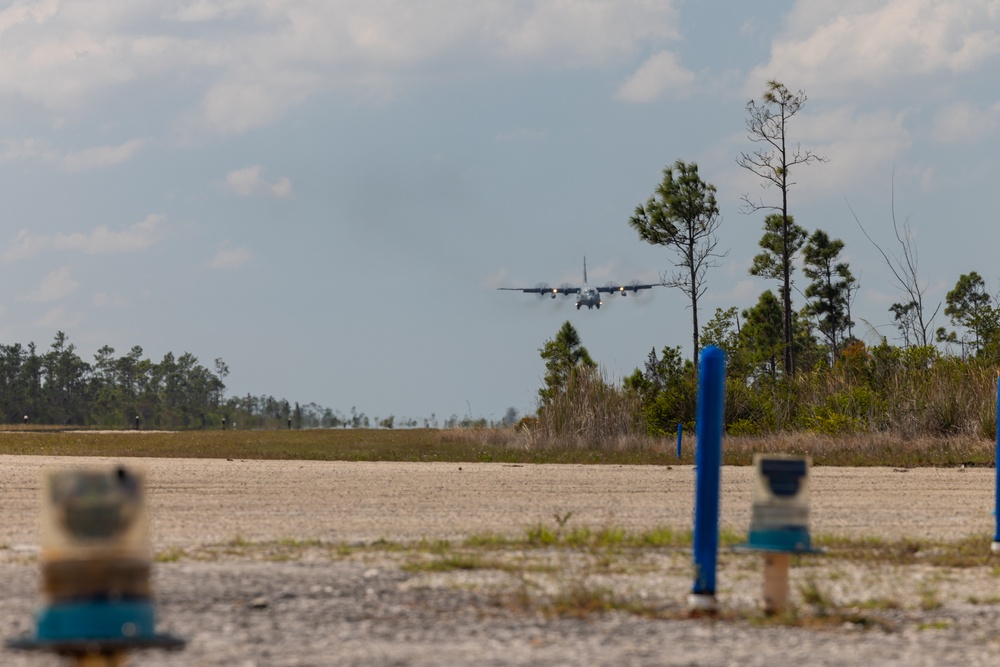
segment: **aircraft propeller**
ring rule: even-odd
[[[616,293],[622,296],[627,296],[626,287],[622,285],[610,282],[605,286],[611,290],[608,294],[612,294]]]

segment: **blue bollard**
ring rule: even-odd
[[[689,604],[694,609],[715,610],[716,569],[718,545],[718,531],[720,504],[720,488],[725,379],[725,352],[716,346],[707,346],[700,355],[696,426],[696,448],[695,455],[696,471],[695,508],[693,543],[695,579],[692,591],[688,598]]]
[[[683,427],[681,423],[678,423],[677,430],[676,456],[679,461],[682,457],[682,441]]]
[[[995,467],[995,507],[994,511],[995,519],[995,530],[993,540],[991,546],[991,552],[995,554],[1000,553],[1000,378],[998,378],[997,422],[996,431],[996,445],[994,465]]]

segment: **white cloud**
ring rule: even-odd
[[[200,100],[186,110],[193,128],[235,134],[270,122],[317,92],[340,86],[379,91],[408,80],[414,68],[427,63],[447,63],[450,69],[490,66],[560,69],[599,66],[648,46],[679,38],[676,9],[672,0],[537,0],[531,1],[389,0],[373,3],[366,0],[271,0],[255,3],[201,0],[165,4],[148,0],[128,2],[79,1],[66,4],[51,0],[32,4],[20,3],[0,12],[0,98],[23,100],[59,116],[85,114],[116,91],[137,84],[157,83],[185,88],[176,98]]]
[[[956,102],[938,111],[935,118],[931,136],[937,141],[944,143],[953,143],[958,142],[965,143],[977,141],[995,132],[1000,118],[1000,104],[996,104],[988,109],[982,109],[967,102]]]
[[[253,257],[252,251],[245,247],[221,249],[208,263],[209,268],[217,270],[227,270],[239,268],[247,262]]]
[[[99,168],[109,167],[129,161],[146,142],[142,139],[132,139],[118,145],[102,146],[95,146],[75,151],[63,152],[54,148],[46,141],[33,138],[25,138],[17,140],[7,140],[0,152],[0,161],[6,162],[25,161],[36,161],[55,165],[67,172],[79,172]]]
[[[553,61],[561,66],[591,65],[603,62],[613,55],[632,52],[638,43],[648,40],[654,42],[679,38],[676,11],[671,2],[625,2],[617,0],[542,0],[534,3],[495,3],[488,12],[483,12],[475,20],[484,22],[478,28],[488,39],[498,41],[503,53],[534,60]]]
[[[259,164],[252,166],[232,171],[227,174],[225,181],[227,189],[238,196],[247,197],[260,193],[267,194],[279,198],[287,198],[292,196],[292,183],[288,177],[283,177],[274,183],[270,183],[262,177],[262,168]]]
[[[887,173],[892,164],[902,156],[912,143],[911,135],[904,125],[905,114],[886,110],[859,113],[852,105],[835,109],[824,113],[796,116],[795,138],[804,148],[830,160],[827,164],[800,167],[793,178],[804,185],[808,183],[810,188],[836,192],[846,191],[850,186],[867,182],[873,175]]]
[[[230,191],[240,196],[250,196],[258,189],[261,183],[261,167],[258,165],[232,171],[228,173],[225,180],[227,186]]]
[[[19,297],[19,301],[43,303],[61,300],[73,294],[80,285],[72,276],[68,266],[51,271],[43,280],[39,286],[27,294]]]
[[[758,97],[766,80],[775,78],[797,88],[813,89],[819,93],[836,89],[847,89],[857,84],[884,85],[901,76],[970,71],[983,66],[1000,53],[1000,13],[994,0],[858,0],[848,3],[831,3],[826,0],[799,0],[789,18],[787,32],[772,43],[771,62],[753,70],[747,81],[747,95]]]
[[[65,170],[72,172],[77,172],[91,169],[117,165],[130,160],[145,143],[143,139],[132,139],[121,144],[112,146],[98,146],[67,153],[62,160],[62,165]]]
[[[648,59],[633,73],[619,89],[617,95],[621,99],[631,102],[648,102],[658,99],[666,93],[673,92],[684,95],[695,78],[693,73],[681,66],[676,55],[667,51],[661,51]]]
[[[58,304],[45,313],[43,316],[34,322],[35,326],[48,330],[57,330],[64,331],[76,328],[83,319],[79,313],[70,313],[63,304]]]
[[[905,126],[906,114],[882,109],[866,113],[859,111],[853,106],[844,106],[813,114],[804,111],[794,117],[789,136],[794,143],[789,150],[811,151],[816,156],[829,159],[826,163],[814,163],[796,166],[788,173],[797,191],[833,193],[849,191],[855,186],[866,184],[874,177],[883,178],[911,147],[913,139]],[[725,172],[721,189],[728,188],[768,200],[776,194],[761,191],[762,182],[749,172],[734,165]],[[734,149],[725,149],[728,154],[741,150],[749,152],[757,147],[742,134],[730,138],[726,146],[735,144]]]
[[[272,195],[279,198],[287,198],[292,196],[292,186],[290,178],[286,177],[282,177],[269,188]]]
[[[27,259],[47,250],[79,252],[90,255],[133,252],[145,249],[159,241],[162,237],[160,226],[163,220],[162,216],[151,214],[141,221],[121,231],[111,231],[107,226],[100,226],[86,234],[77,232],[68,234],[60,232],[52,235],[42,235],[34,234],[23,228],[7,245],[0,258],[5,261],[10,261]]]

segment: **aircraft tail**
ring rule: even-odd
[[[586,263],[586,259],[584,255],[583,264],[583,281],[585,287],[588,283],[587,276]]]

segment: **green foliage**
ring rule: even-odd
[[[650,351],[644,370],[637,369],[625,382],[626,389],[638,394],[641,400],[642,414],[646,424],[646,432],[653,436],[665,436],[675,433],[678,423],[690,425],[694,423],[696,406],[696,372],[692,364],[683,360],[680,348],[664,347],[659,359],[654,349]]]
[[[781,303],[769,289],[760,295],[757,305],[743,311],[744,326],[739,333],[740,348],[745,352],[747,361],[754,374],[762,373],[772,377],[777,376],[783,348],[782,319]]]
[[[942,326],[937,332],[938,342],[960,343],[962,357],[970,355],[985,356],[997,361],[1000,357],[1000,309],[987,290],[985,282],[976,271],[961,275],[954,288],[947,294],[944,314],[950,318],[954,326],[963,329],[960,337],[956,331],[946,332]]]
[[[778,429],[773,389],[769,390],[774,384],[764,381],[749,386],[746,381],[738,377],[727,377],[725,405],[725,418],[727,434],[737,436],[741,435],[758,436]]]
[[[785,277],[794,271],[793,259],[802,247],[808,236],[808,231],[795,223],[792,215],[786,218],[779,214],[772,214],[765,217],[764,224],[764,233],[758,244],[764,251],[754,257],[750,270],[751,275],[782,281],[783,289]]]
[[[578,368],[594,368],[595,364],[586,349],[582,344],[578,333],[569,321],[566,321],[553,339],[547,340],[539,351],[542,358],[545,362],[546,372],[544,380],[545,386],[538,391],[544,406],[564,392],[570,379]]]
[[[704,182],[699,176],[697,164],[677,160],[674,165],[664,169],[662,182],[657,187],[654,197],[649,198],[646,204],[638,206],[628,224],[638,232],[639,238],[648,243],[670,247],[675,251],[677,258],[674,263],[677,270],[663,283],[667,286],[679,288],[688,298],[692,316],[693,359],[697,367],[699,348],[698,300],[705,290],[705,276],[707,269],[718,266],[717,258],[723,256],[716,253],[717,239],[715,233],[720,223],[720,218],[713,185]]]
[[[803,310],[806,315],[817,318],[819,332],[825,337],[830,349],[832,360],[838,356],[841,345],[853,323],[850,317],[850,296],[856,281],[850,271],[847,263],[838,261],[844,245],[840,239],[831,240],[824,230],[816,230],[809,238],[803,252],[803,273],[812,280],[805,292],[806,299],[811,299]]]

